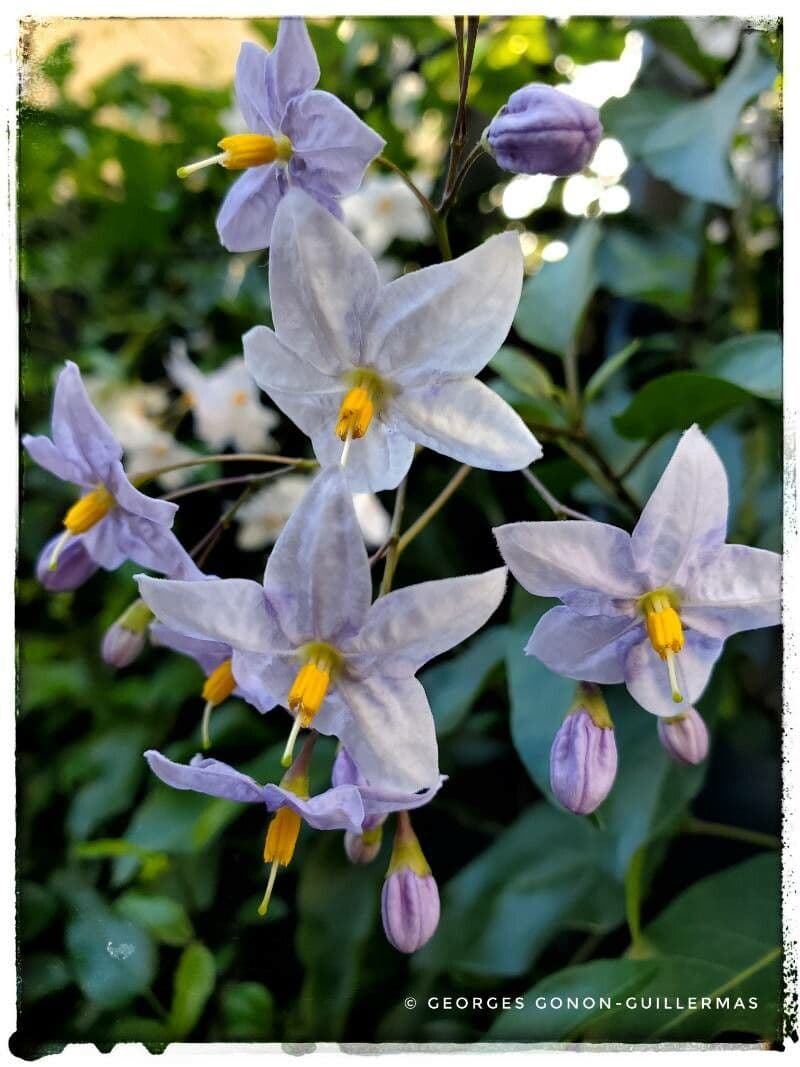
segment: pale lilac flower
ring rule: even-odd
[[[561,804],[576,814],[588,815],[599,806],[611,790],[617,771],[617,751],[613,726],[609,719],[607,724],[599,724],[585,707],[578,706],[567,715],[554,739],[550,755],[550,779],[552,791]]]
[[[121,462],[122,448],[89,400],[77,366],[68,361],[56,384],[52,418],[52,437],[24,435],[23,444],[32,459],[55,476],[80,487],[84,493],[64,518],[65,531],[55,544],[48,566],[57,572],[60,553],[74,538],[79,537],[82,548],[95,564],[107,570],[114,570],[128,559],[157,572],[183,578],[193,571],[193,564],[171,530],[177,505],[144,495],[136,489],[126,475]]]
[[[459,259],[421,269],[381,287],[374,260],[347,229],[301,192],[292,192],[282,203],[276,215],[269,281],[274,331],[258,325],[243,337],[247,369],[273,400],[310,438],[321,465],[338,464],[347,447],[347,473],[355,492],[396,488],[411,464],[416,443],[475,466],[495,470],[522,469],[542,454],[539,444],[516,413],[497,394],[475,378],[503,343],[517,308],[524,266],[517,235],[509,233],[493,237]]]
[[[235,76],[237,102],[250,132],[222,138],[219,155],[178,170],[181,178],[210,163],[245,172],[228,192],[216,221],[221,243],[232,252],[257,251],[270,245],[273,220],[279,202],[291,187],[302,187],[330,211],[340,215],[338,199],[357,190],[367,166],[381,151],[385,142],[334,95],[314,89],[321,73],[304,21],[294,16],[281,19],[276,44],[271,53],[251,42],[242,43]]]
[[[670,718],[660,718],[657,725],[659,738],[665,750],[672,759],[688,765],[696,765],[702,762],[708,754],[709,744],[708,730],[703,719],[694,708],[690,707],[687,711],[678,716]]]
[[[395,239],[416,242],[431,238],[430,222],[423,206],[402,178],[394,174],[369,176],[358,191],[343,201],[344,220],[366,248],[376,258],[382,256]],[[426,195],[430,190],[430,182],[419,176],[414,176],[415,184]]]
[[[571,678],[606,684],[625,682],[633,698],[645,709],[664,718],[687,712],[704,690],[726,638],[737,632],[780,623],[781,556],[769,551],[725,543],[728,508],[727,476],[715,449],[696,426],[685,432],[631,536],[612,525],[583,521],[514,523],[495,529],[500,551],[515,577],[532,594],[562,599],[563,604],[545,613],[525,649],[554,671]]]
[[[269,432],[276,426],[279,420],[275,412],[261,404],[259,393],[246,369],[244,361],[241,357],[232,358],[216,370],[204,374],[181,349],[175,348],[164,363],[170,378],[183,392],[184,400],[193,412],[196,435],[213,449],[219,450],[229,445],[242,452],[274,447],[275,443]]]
[[[399,816],[391,862],[382,888],[381,903],[382,921],[386,937],[396,950],[409,954],[415,952],[430,940],[438,925],[440,914],[440,902],[437,884],[406,814]]]
[[[547,84],[532,83],[512,93],[508,101],[498,112],[483,135],[482,144],[502,169],[516,173],[564,176],[581,171],[591,158],[602,135],[602,128],[597,109]]]
[[[189,637],[223,642],[233,648],[232,669],[238,684],[247,687],[261,685],[274,704],[289,708],[296,716],[288,751],[300,727],[312,723],[319,732],[339,737],[369,782],[406,792],[429,787],[438,780],[436,739],[433,720],[424,690],[414,676],[421,665],[465,639],[486,622],[502,600],[506,577],[505,567],[478,575],[429,582],[393,591],[370,605],[372,585],[366,550],[343,472],[337,466],[321,473],[285,527],[268,559],[263,584],[238,578],[180,582],[138,577],[141,594],[162,623]]]
[[[147,630],[153,618],[152,612],[141,599],[136,599],[107,630],[101,642],[101,656],[105,663],[116,668],[123,668],[128,666],[138,658],[145,646]]]
[[[313,482],[313,476],[298,474],[286,474],[271,482],[247,500],[237,512],[235,517],[240,526],[237,536],[237,545],[246,551],[263,548],[273,543]],[[388,513],[375,494],[354,494],[353,501],[361,532],[368,547],[379,547],[385,543],[389,535],[390,519]]]

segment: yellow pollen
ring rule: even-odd
[[[277,161],[288,162],[292,154],[292,145],[288,138],[282,135],[275,137],[259,134],[247,133],[233,135],[222,138],[218,143],[221,152],[209,158],[179,168],[177,172],[179,177],[184,178],[197,171],[217,163],[226,169],[239,170],[265,165]]]
[[[202,692],[202,697],[213,706],[216,706],[228,698],[236,687],[236,682],[232,672],[232,660],[228,658],[218,665],[206,679]]]
[[[288,701],[290,709],[296,713],[302,727],[308,728],[319,710],[326,695],[330,682],[331,661],[323,655],[314,662],[307,662],[299,671],[289,692]]]
[[[68,510],[63,523],[70,535],[74,536],[86,532],[104,518],[115,504],[114,497],[103,485],[83,496]]]
[[[335,430],[337,436],[344,442],[348,437],[355,439],[362,438],[366,433],[374,414],[374,404],[369,391],[361,384],[350,389],[345,396],[340,408]]]
[[[248,401],[249,397],[247,392],[243,390],[238,390],[232,394],[232,405],[239,407],[244,406]]]

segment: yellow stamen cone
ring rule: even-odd
[[[365,387],[360,385],[351,388],[345,396],[340,408],[335,430],[338,437],[344,442],[348,437],[352,439],[360,439],[366,434],[374,414],[374,404],[369,392]]]
[[[114,506],[115,502],[114,497],[103,485],[81,497],[67,512],[63,522],[69,534],[73,536],[86,532],[103,519]]]

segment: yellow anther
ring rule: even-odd
[[[647,632],[654,649],[663,659],[667,659],[667,654],[680,652],[684,644],[683,628],[679,615],[665,593],[657,592],[648,595],[642,602]]]
[[[299,671],[289,692],[288,701],[290,709],[296,713],[302,727],[308,727],[319,710],[326,695],[330,682],[331,662],[326,657],[320,656],[316,661],[306,663]]]
[[[301,819],[299,814],[289,807],[285,806],[280,808],[276,813],[270,823],[266,837],[264,849],[264,862],[275,862],[282,866],[288,866],[293,856],[301,825]]]
[[[114,497],[103,485],[80,498],[68,511],[64,519],[63,523],[70,535],[74,536],[86,532],[107,515],[115,503]]]
[[[197,171],[217,163],[227,169],[240,170],[265,165],[279,160],[286,163],[292,156],[292,144],[285,136],[279,135],[274,138],[267,135],[247,133],[233,135],[222,138],[218,143],[221,152],[204,160],[179,168],[177,172],[179,177],[184,178]]]
[[[232,660],[228,658],[218,665],[206,679],[202,692],[202,696],[212,707],[221,703],[229,697],[236,687],[236,682],[232,672]]]
[[[335,430],[338,437],[344,442],[349,436],[353,439],[362,438],[366,433],[374,414],[374,404],[369,391],[363,386],[359,385],[350,389],[341,404]]]
[[[250,395],[244,390],[238,390],[233,393],[231,399],[234,406],[240,407],[246,405]]]

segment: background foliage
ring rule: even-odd
[[[596,820],[569,816],[550,797],[547,769],[549,743],[571,699],[572,686],[520,651],[544,604],[516,591],[484,632],[422,675],[437,719],[447,788],[414,822],[443,893],[443,919],[435,938],[411,961],[391,950],[380,930],[378,899],[390,841],[370,868],[348,866],[339,835],[303,831],[297,857],[279,883],[267,922],[257,919],[264,813],[169,790],[147,775],[141,752],[149,746],[186,759],[198,749],[199,671],[190,661],[156,649],[115,675],[96,654],[101,635],[132,597],[131,567],[95,578],[75,594],[46,595],[31,575],[35,558],[69,503],[68,490],[26,462],[19,556],[18,886],[19,1024],[14,1051],[32,1057],[70,1041],[241,1041],[778,1040],[781,1022],[778,866],[767,835],[778,832],[780,691],[778,633],[765,630],[731,639],[699,708],[713,729],[712,755],[700,769],[671,765],[658,744],[654,722],[616,686],[607,690],[620,748],[620,778]],[[517,18],[483,20],[470,98],[473,139],[515,87],[589,72],[612,78],[623,49],[643,49],[637,81],[603,106],[605,131],[625,148],[630,206],[622,213],[603,212],[596,199],[569,213],[564,181],[555,182],[540,207],[509,211],[508,176],[486,159],[472,169],[450,225],[456,255],[507,225],[520,229],[529,273],[512,335],[487,376],[535,428],[546,448],[535,472],[562,501],[629,528],[683,429],[695,420],[708,430],[730,473],[731,539],[779,550],[781,523],[779,92],[779,28],[745,29],[733,19]],[[136,66],[124,66],[79,98],[70,92],[73,47],[66,40],[32,73],[47,90],[47,103],[22,98],[19,129],[23,428],[45,429],[54,374],[66,358],[120,381],[160,380],[169,343],[180,338],[207,369],[240,352],[240,334],[268,318],[265,255],[230,256],[217,243],[212,218],[230,177],[217,169],[181,187],[175,167],[205,154],[225,131],[231,91],[143,80]],[[426,17],[314,21],[323,87],[339,95],[387,139],[387,156],[409,169],[439,168],[454,110],[458,75],[450,23]],[[399,585],[496,566],[491,524],[550,514],[520,475],[473,472],[447,508],[408,549],[397,572]],[[232,701],[215,718],[215,754],[264,780],[275,774],[286,722]],[[759,996],[758,1011],[540,1011],[532,1003],[538,993],[704,995]],[[425,451],[412,469],[407,516],[413,520],[453,473],[452,462]],[[429,995],[515,995],[530,992],[524,1012],[427,1011]],[[182,506],[175,530],[190,547],[218,517],[225,498],[198,492]],[[219,575],[260,575],[264,554],[239,552],[228,534],[208,564]],[[437,260],[435,245],[395,242],[390,253],[408,267]],[[307,443],[284,419],[277,433],[284,453],[301,454]],[[707,834],[709,821],[755,831],[751,842]],[[564,367],[575,359],[581,390],[571,389]],[[271,45],[275,23],[250,27]],[[323,768],[334,751],[326,740],[315,762]]]

